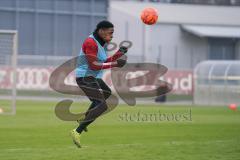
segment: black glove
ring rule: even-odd
[[[122,68],[126,63],[127,61],[124,59],[120,59],[122,58],[118,59],[117,58],[117,63],[118,67]]]
[[[122,54],[126,54],[128,50],[128,48],[124,46],[122,46],[119,48],[119,52],[124,53]]]

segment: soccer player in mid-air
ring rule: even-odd
[[[98,117],[107,110],[108,106],[107,105],[106,100],[111,94],[111,90],[104,82],[101,78],[103,73],[103,69],[109,69],[113,67],[123,67],[126,63],[126,59],[122,58],[126,52],[127,53],[128,48],[123,46],[119,48],[119,49],[113,56],[107,57],[106,49],[106,45],[112,40],[114,31],[114,25],[110,22],[105,20],[98,23],[95,30],[84,42],[81,49],[78,59],[76,71],[76,81],[78,85],[83,91],[89,99],[91,101],[91,105],[87,111],[83,120],[79,122],[79,126],[71,131],[71,136],[73,140],[77,147],[81,147],[80,142],[80,137],[82,132],[87,130],[87,126],[90,124]],[[92,90],[96,90],[93,93]]]

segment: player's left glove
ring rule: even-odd
[[[126,54],[128,52],[128,48],[124,46],[121,46],[118,51],[122,53],[122,54]]]

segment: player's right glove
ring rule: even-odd
[[[121,59],[117,59],[117,66],[121,68],[125,65],[127,61],[123,59],[119,58]]]

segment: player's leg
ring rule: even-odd
[[[79,124],[80,125],[85,119],[89,112],[95,108],[100,102],[95,100],[93,100],[91,104],[85,114],[86,115],[82,117],[78,120],[77,121]],[[85,123],[85,128],[83,128],[83,131],[88,132],[87,126],[93,122],[95,120],[90,120],[92,121],[87,121],[89,122]],[[79,130],[81,130],[80,128]]]
[[[101,88],[96,78],[90,77],[92,78],[85,78],[83,82],[77,84],[79,85],[79,86],[89,98],[92,101],[93,105],[91,105],[89,109],[86,113],[86,115],[85,119],[81,122],[79,126],[76,130],[79,134],[80,133],[90,124],[105,111],[107,110],[107,106],[105,100],[104,94],[100,91]]]
[[[101,97],[103,94],[103,96],[105,100],[104,102],[106,103],[106,100],[110,97],[111,93],[111,90],[105,83],[102,79],[96,79],[98,86],[99,88],[100,86],[101,92]],[[91,109],[92,109],[98,106],[101,101],[97,100],[92,100],[92,101],[94,105],[91,105],[88,110],[86,114],[87,115]]]
[[[85,80],[80,79],[77,82],[80,88],[82,89],[92,102],[92,104],[89,108],[89,109],[86,113],[86,118],[81,122],[79,126],[76,130],[74,129],[71,134],[73,138],[75,144],[79,147],[80,147],[80,135],[86,128],[89,124],[90,124],[98,117],[107,110],[107,105],[105,99],[106,99],[111,95],[111,91],[109,87],[101,80],[93,78],[87,79],[89,78],[85,78]]]
[[[102,89],[105,100],[110,97],[111,93],[111,90],[105,83],[102,79],[96,79],[97,83],[98,81],[98,86]],[[80,120],[76,121],[80,124],[85,118],[88,114],[90,110],[91,110],[96,107],[99,103],[101,103],[100,101],[90,98],[89,98],[92,102],[85,115],[85,117],[82,117]],[[95,120],[91,120],[87,125],[88,125],[94,121]],[[87,127],[85,127],[84,130],[86,132],[88,131]],[[96,88],[98,88],[97,86]]]
[[[90,105],[88,109],[85,114],[85,116],[81,116],[77,121],[79,124],[83,121],[91,109],[93,109],[96,105],[97,107],[98,102],[94,100],[91,100],[92,103]]]
[[[91,99],[92,102],[85,114],[85,117],[88,115],[89,111],[97,106],[100,102],[100,101],[93,99]]]
[[[104,99],[103,100],[98,102],[96,106],[89,110],[85,118],[80,124],[78,128],[77,127],[76,131],[81,134],[82,132],[82,130],[83,132],[88,125],[89,125],[97,118],[103,113],[107,110],[107,105]],[[98,92],[97,94],[99,94]]]
[[[111,91],[111,90],[102,79],[97,79],[97,81],[99,85],[103,92],[105,100],[106,100],[110,97],[112,92]]]
[[[109,98],[111,94],[111,90],[105,83],[102,79],[96,79],[98,86],[102,90],[101,93],[103,93],[103,94],[105,101]],[[89,111],[98,106],[101,102],[101,101],[90,98],[90,99],[92,102],[92,103],[89,108],[85,115],[87,116],[89,112]],[[93,119],[92,122],[94,121]]]
[[[105,100],[109,98],[111,94],[111,90],[105,83],[102,79],[96,79],[97,83],[98,81],[98,86],[102,89]],[[85,115],[86,115],[88,114],[90,110],[94,108],[98,105],[99,101],[91,98],[89,98],[92,102],[87,111]]]
[[[91,106],[89,107],[94,108],[99,103],[100,103],[98,99],[104,99],[104,97],[105,96],[101,95],[100,88],[95,78],[91,77],[91,78],[86,77],[84,78],[77,78],[76,80],[78,85],[85,93],[92,102]],[[88,115],[88,114],[91,110],[91,109],[87,112],[86,116],[80,124],[78,128],[77,129],[73,129],[70,133],[71,137],[72,137],[73,141],[77,146],[77,147],[81,147],[80,142],[80,136],[82,131],[85,130],[88,125],[94,121],[94,119],[90,121],[91,120],[87,121],[85,120]],[[96,97],[97,99],[94,98]]]

